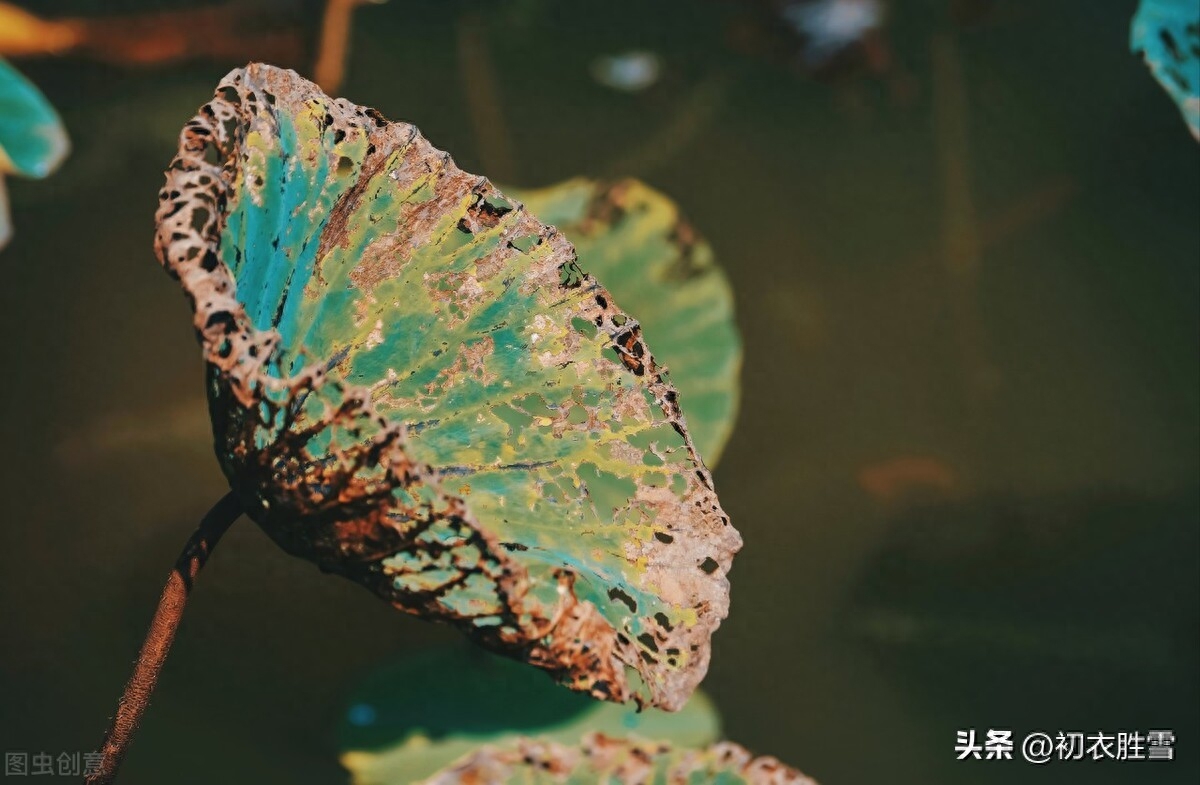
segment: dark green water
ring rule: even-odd
[[[1133,2],[1003,4],[990,23],[966,32],[951,27],[940,2],[897,4],[888,37],[896,67],[889,76],[822,83],[729,44],[737,6],[696,2],[475,4],[395,1],[360,12],[344,96],[415,124],[466,169],[530,187],[579,175],[638,175],[675,198],[712,243],[733,280],[746,347],[742,416],[715,478],[722,501],[747,542],[732,571],[733,612],[718,634],[707,688],[722,710],[728,736],[799,767],[826,783],[1145,783],[1198,781],[1200,474],[1200,151],[1167,98],[1125,47]],[[77,149],[50,181],[10,183],[16,238],[0,255],[5,519],[0,538],[0,747],[33,752],[92,749],[98,741],[170,565],[197,519],[225,487],[204,435],[199,357],[178,287],[158,270],[149,245],[157,190],[178,130],[233,62],[137,71],[69,60],[21,64],[62,111]],[[284,555],[248,522],[232,531],[205,571],[122,783],[342,783],[333,731],[342,694],[365,669],[458,634],[395,613],[356,587]],[[955,762],[954,731],[971,727],[1055,731],[1175,729],[1178,761],[1163,763]],[[587,73],[593,57],[635,47],[660,52],[668,67],[655,89],[632,97],[600,88]],[[465,34],[486,42],[501,122],[475,133],[457,46]]]

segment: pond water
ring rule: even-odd
[[[767,45],[737,2],[474,3],[397,1],[358,11],[343,96],[415,124],[464,168],[524,187],[580,176],[638,176],[674,198],[711,243],[733,282],[745,348],[741,416],[715,477],[723,504],[747,542],[732,571],[732,614],[717,634],[707,690],[721,710],[727,735],[757,752],[777,755],[825,783],[1197,782],[1200,438],[1200,151],[1162,90],[1126,48],[1133,3],[1000,4],[972,28],[953,25],[942,2],[894,3],[886,33],[889,69],[814,80],[786,50]],[[80,751],[97,744],[177,549],[224,486],[206,431],[201,368],[185,302],[154,261],[150,240],[157,191],[179,129],[237,60],[133,69],[67,58],[18,63],[60,109],[76,148],[61,172],[41,183],[10,182],[16,237],[0,255],[4,379],[0,596],[4,626],[0,678],[0,739],[5,750]],[[345,691],[365,670],[459,635],[396,613],[347,582],[321,576],[245,522],[233,529],[206,569],[122,779],[122,783],[342,783],[334,731]],[[1178,760],[1169,763],[954,761],[956,730],[1050,731],[1175,730]],[[642,91],[616,90],[595,81],[595,62],[627,51],[654,54],[655,82]]]

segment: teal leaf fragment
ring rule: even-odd
[[[719,721],[713,704],[698,690],[680,711],[670,713],[650,708],[639,711],[630,706],[593,701],[586,696],[559,689],[536,672],[513,661],[473,649],[457,648],[421,652],[368,675],[349,695],[339,731],[342,763],[351,772],[354,785],[380,785],[421,781],[485,744],[511,744],[524,735],[565,744],[575,744],[584,734],[597,731],[614,738],[636,737],[651,738],[687,747],[712,744],[719,736]]]
[[[341,99],[331,99],[293,72],[253,64],[231,73],[184,131],[160,197],[155,252],[189,297],[207,366],[210,411],[220,466],[253,519],[285,550],[362,584],[404,612],[454,624],[482,646],[542,668],[566,686],[599,698],[680,709],[707,670],[711,635],[729,609],[727,572],[742,541],[722,510],[672,387],[645,342],[640,324],[579,264],[570,242],[482,178],[464,172],[413,128]]]
[[[32,178],[45,178],[58,167],[69,151],[69,141],[60,118],[42,93],[6,61],[0,58],[0,248],[6,244],[11,235],[11,230],[7,200],[3,179],[5,175],[17,175]]]
[[[1200,4],[1194,0],[1142,0],[1131,24],[1130,45],[1133,53],[1141,56],[1158,82],[1177,104],[1193,136],[1200,142]]]

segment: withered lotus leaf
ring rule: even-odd
[[[726,573],[741,542],[716,498],[711,477],[690,439],[678,396],[642,339],[639,322],[621,310],[560,233],[429,144],[414,127],[326,94],[292,72],[262,65],[232,71],[181,134],[178,154],[168,170],[157,216],[156,253],[190,298],[207,368],[208,394],[217,454],[228,480],[252,518],[285,550],[361,583],[403,611],[455,624],[481,645],[545,669],[566,686],[601,698],[679,708],[708,669],[710,637],[729,608]]]
[[[811,779],[771,757],[755,757],[737,744],[722,742],[703,749],[677,748],[668,743],[607,738],[601,734],[590,734],[576,747],[538,739],[525,739],[503,747],[485,747],[427,780],[421,785],[471,785],[475,783],[539,785],[582,785],[601,782],[616,785],[641,785],[645,783],[720,783],[724,785],[817,785]]]

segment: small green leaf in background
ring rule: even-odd
[[[507,189],[509,193],[525,203],[526,208],[563,232],[576,248],[581,269],[604,283],[617,301],[638,319],[659,363],[667,367],[686,413],[688,428],[704,461],[711,467],[716,464],[732,431],[738,409],[742,344],[734,318],[734,298],[728,279],[716,262],[711,248],[681,215],[677,206],[666,196],[636,179],[605,183],[579,178],[538,190]]]
[[[69,142],[60,118],[43,94],[28,80],[4,60],[0,58],[0,248],[6,244],[11,235],[7,195],[3,181],[5,175],[13,174],[33,178],[44,178],[59,166],[69,150]]]
[[[1142,56],[1156,79],[1177,104],[1192,134],[1200,141],[1200,3],[1195,0],[1142,0],[1131,25],[1131,51]]]
[[[650,782],[695,785],[816,785],[811,779],[771,757],[755,757],[738,745],[725,742],[701,749],[657,741],[612,739],[600,734],[587,734],[576,743],[567,745],[544,739],[521,739],[505,745],[484,748],[425,781],[423,785],[593,785],[646,785]],[[387,785],[402,785],[399,779]]]
[[[368,676],[349,694],[339,725],[339,743],[342,763],[352,772],[354,785],[396,785],[421,780],[486,744],[510,744],[523,735],[572,745],[590,731],[617,738],[631,735],[667,741],[683,746],[701,746],[714,742],[720,734],[719,719],[713,704],[702,692],[696,692],[682,710],[672,713],[601,702],[558,688],[542,674],[517,663],[473,648],[457,647],[420,652]]]

